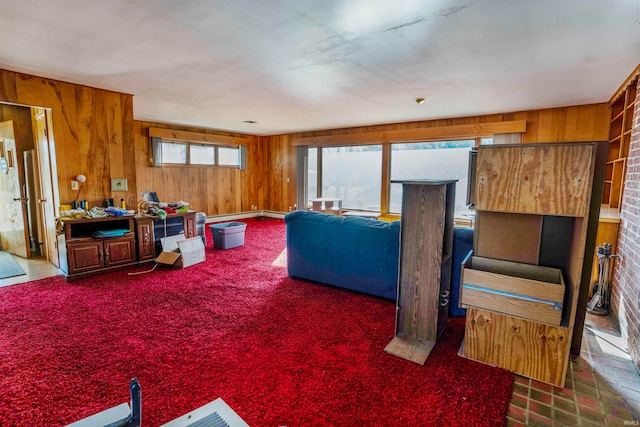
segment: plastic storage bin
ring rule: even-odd
[[[214,244],[214,248],[219,249],[228,249],[238,247],[244,245],[244,237],[246,226],[246,224],[241,222],[226,222],[228,223],[212,224],[210,226]]]

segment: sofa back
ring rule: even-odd
[[[290,276],[346,288],[395,300],[397,296],[400,221],[387,222],[357,217],[345,217],[330,215],[312,211],[295,211],[285,215],[287,246],[287,267]]]

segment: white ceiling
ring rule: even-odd
[[[133,94],[135,119],[259,134],[268,134],[515,111],[607,101],[640,61],[640,0],[185,0],[0,0],[0,68]],[[420,106],[413,101],[416,96],[429,99]]]

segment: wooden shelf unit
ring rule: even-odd
[[[462,356],[513,371],[521,375],[560,387],[564,385],[578,308],[590,211],[597,144],[588,143],[528,144],[478,147],[475,196],[476,228],[473,251],[462,268],[461,305],[467,308],[465,340],[460,352]]]
[[[611,121],[609,137],[609,146],[602,204],[619,210],[621,206],[626,172],[626,161],[629,154],[629,150],[637,90],[638,75],[636,75],[623,89],[616,94],[610,104],[611,112]]]
[[[450,286],[452,263],[455,186],[456,181],[439,181],[416,180],[412,181],[391,181],[403,185],[402,216],[400,239],[400,256],[395,338],[384,348],[387,353],[421,364],[425,362],[447,324],[450,296]]]
[[[73,219],[64,221],[64,232],[58,236],[58,246],[60,254],[60,266],[68,282],[84,277],[106,273],[122,268],[154,261],[158,253],[154,224],[160,223],[164,224],[163,220],[154,217],[126,215],[128,216],[85,219]],[[166,221],[179,226],[179,231],[184,233],[186,238],[194,237],[196,233],[196,211],[183,213],[169,214]],[[125,229],[130,231],[121,236],[100,238],[92,236],[94,232],[111,230]]]
[[[135,242],[136,242],[133,216],[122,216],[90,219],[73,219],[64,221],[64,233],[58,236],[58,246],[60,257],[60,268],[65,273],[67,281],[72,281],[87,276],[105,273],[122,267],[135,265],[137,261]],[[94,231],[129,230],[121,236],[99,238],[93,236]]]

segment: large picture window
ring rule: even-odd
[[[329,147],[322,148],[322,197],[342,199],[342,207],[349,209],[370,210],[377,211],[381,210],[381,187],[382,145],[368,145],[363,146]]]
[[[440,179],[444,180],[457,179],[456,187],[455,208],[456,212],[467,211],[466,200],[469,152],[475,145],[475,140],[411,143],[391,144],[391,180],[430,179]],[[390,191],[390,201],[389,212],[401,213],[402,189],[401,184],[391,184]]]

